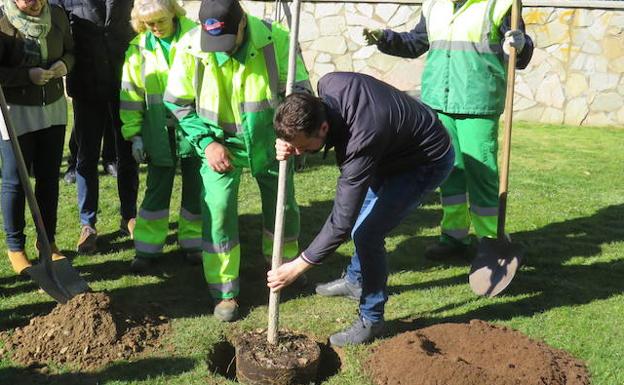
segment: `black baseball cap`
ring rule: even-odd
[[[198,16],[200,21],[202,30],[201,39],[201,50],[207,52],[226,52],[234,49],[239,24],[243,16],[244,12],[238,0],[202,0]]]

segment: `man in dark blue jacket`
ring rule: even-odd
[[[120,131],[121,123],[119,115],[119,96],[121,80],[121,71],[127,47],[134,34],[129,22],[133,0],[50,0],[50,2],[61,6],[68,14],[75,44],[76,62],[74,69],[67,77],[68,94],[73,98],[74,118],[74,133],[77,144],[77,152],[76,177],[81,231],[77,245],[78,253],[89,254],[97,251],[96,244],[97,235],[96,228],[99,194],[99,185],[97,167],[103,133],[108,129],[112,128],[114,134],[118,161],[117,180],[120,203],[121,223],[120,228],[122,232],[132,236],[136,214],[136,204],[138,189],[138,167],[131,154],[131,143],[124,140]]]
[[[389,85],[367,75],[346,72],[328,74],[319,81],[318,89],[320,98],[300,93],[292,93],[278,108],[273,121],[277,132],[276,154],[280,161],[290,156],[334,148],[340,172],[333,209],[321,231],[303,253],[296,259],[268,272],[268,286],[276,291],[288,285],[311,266],[319,264],[351,235],[356,250],[345,276],[329,284],[337,295],[350,295],[360,300],[360,315],[351,328],[330,336],[330,342],[337,346],[367,342],[378,336],[383,330],[384,306],[387,300],[387,269],[383,239],[414,208],[418,206],[422,198],[438,187],[450,172],[455,157],[449,136],[434,112],[430,108]]]

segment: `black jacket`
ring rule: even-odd
[[[318,263],[347,239],[356,220],[369,187],[383,181],[384,176],[406,172],[419,165],[434,164],[446,155],[451,147],[451,140],[435,112],[419,101],[391,86],[367,75],[354,73],[337,72],[328,74],[321,78],[318,85],[318,92],[325,105],[329,127],[325,151],[334,146],[340,172],[332,211],[321,231],[305,251],[303,258],[311,263]]]
[[[34,67],[48,68],[58,60],[63,60],[70,74],[74,65],[74,47],[67,18],[59,7],[51,6],[50,8],[52,25],[51,29],[46,37],[48,50],[48,62],[30,66],[24,64],[24,37],[9,21],[6,16],[0,17],[0,80],[7,102],[18,105],[41,106],[52,103],[64,96],[63,78],[54,78],[46,84],[41,86],[33,84],[29,76],[29,70]]]
[[[121,80],[121,73],[127,47],[130,41],[135,35],[130,24],[130,14],[133,4],[133,0],[50,0],[51,3],[60,5],[67,12],[70,22],[75,45],[76,62],[73,71],[68,75],[67,82],[68,94],[75,98],[98,100],[110,100],[118,99]]]

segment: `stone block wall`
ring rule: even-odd
[[[548,123],[596,126],[624,126],[624,0],[620,5],[605,9],[525,6],[522,12],[528,31],[536,46],[533,58],[527,69],[517,72],[514,119]],[[403,90],[418,94],[424,59],[403,59],[382,54],[374,47],[366,46],[361,34],[363,28],[391,28],[398,31],[407,31],[414,27],[420,16],[421,1],[395,3],[367,2],[356,3],[334,2],[302,2],[299,40],[305,62],[314,84],[324,74],[333,71],[353,71],[366,73],[381,79]],[[275,2],[251,1],[242,0],[247,11],[258,17],[273,19],[275,15]],[[182,2],[191,17],[196,18],[200,1],[187,0]],[[284,12],[280,14],[286,25]]]

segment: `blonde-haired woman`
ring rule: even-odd
[[[168,71],[176,52],[176,46],[182,36],[197,25],[185,16],[185,12],[175,0],[135,0],[131,15],[131,25],[140,34],[131,42],[127,51],[123,71],[120,98],[120,113],[123,124],[122,131],[123,137],[132,142],[133,156],[138,163],[147,162],[147,183],[145,195],[138,214],[134,234],[136,255],[131,264],[131,270],[136,273],[146,272],[162,252],[168,230],[169,207],[178,160],[181,166],[182,180],[182,199],[178,227],[178,241],[188,260],[198,264],[201,260],[201,184],[199,172],[201,161],[188,142],[178,134],[177,125],[163,104],[163,95],[167,82]]]

